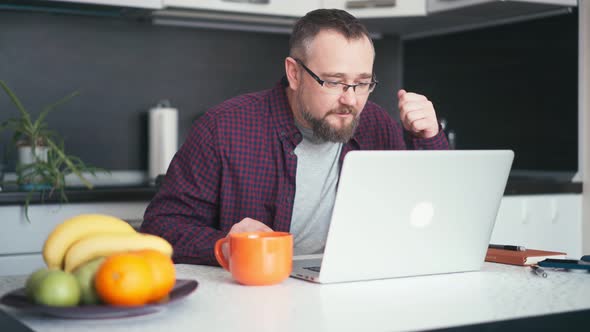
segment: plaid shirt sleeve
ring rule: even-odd
[[[173,258],[176,263],[184,263],[217,265],[212,248],[217,240],[225,236],[226,232],[221,231],[215,223],[218,219],[218,191],[221,168],[219,153],[217,148],[215,120],[206,114],[195,123],[187,139],[173,159],[167,172],[165,180],[158,192],[146,210],[141,228],[141,232],[156,234],[164,238],[173,244],[174,253]]]
[[[409,149],[414,150],[448,150],[449,146],[448,141],[444,132],[439,124],[439,130],[438,134],[430,138],[418,138],[413,136],[408,132],[404,130],[404,139]]]

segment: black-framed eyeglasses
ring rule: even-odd
[[[321,86],[325,88],[325,91],[331,94],[341,94],[347,92],[349,88],[352,88],[354,92],[358,95],[365,95],[371,93],[375,88],[379,81],[373,78],[371,82],[363,82],[355,84],[348,84],[340,82],[329,81],[323,80],[318,76],[311,70],[299,59],[294,60]]]

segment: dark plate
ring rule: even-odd
[[[57,317],[66,318],[89,319],[119,318],[143,315],[154,313],[164,309],[166,305],[173,303],[185,297],[191,293],[197,288],[198,284],[197,280],[177,279],[174,288],[170,293],[167,301],[140,306],[130,307],[121,307],[105,305],[88,305],[72,307],[55,307],[36,304],[32,303],[26,298],[24,288],[20,288],[5,294],[0,300],[2,304],[25,311],[41,313]]]

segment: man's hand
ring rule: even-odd
[[[400,112],[400,118],[404,128],[418,138],[430,138],[438,134],[439,130],[439,126],[433,104],[425,96],[400,89],[397,93],[399,101],[398,105]]]
[[[272,229],[263,223],[257,220],[249,218],[244,218],[239,222],[233,225],[230,230],[228,234],[238,233],[249,232],[269,232],[273,231]]]
[[[265,224],[257,220],[249,218],[244,218],[239,222],[233,225],[228,233],[227,237],[234,233],[253,232],[272,232],[273,230]],[[222,246],[222,252],[227,259],[229,256],[229,249],[226,241]]]

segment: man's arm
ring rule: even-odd
[[[160,189],[149,205],[145,213],[140,231],[161,236],[167,240],[173,245],[174,251],[173,258],[176,263],[188,263],[213,265],[217,264],[212,248],[217,240],[225,236],[227,232],[220,229],[219,222],[219,196],[221,172],[221,164],[217,143],[217,136],[214,119],[205,115],[193,126],[189,136],[173,159]]]

